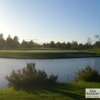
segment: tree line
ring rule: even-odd
[[[9,34],[8,36],[5,40],[2,33],[0,35],[0,49],[30,49],[36,47],[40,47],[40,45],[36,43],[31,40],[32,41],[29,41],[23,40],[20,44],[18,36],[14,36],[13,39]]]
[[[20,43],[18,37],[19,36],[15,36],[12,38],[9,34],[8,36],[5,40],[2,33],[0,35],[0,49],[27,49],[42,48],[48,48],[63,49],[68,50],[69,49],[74,50],[89,49],[96,48],[100,48],[100,39],[96,40],[93,44],[90,38],[88,38],[88,40],[85,44],[81,43],[76,42],[78,41],[66,42],[68,43],[62,42],[64,43],[59,42],[55,43],[56,42],[52,41],[49,43],[45,43],[41,44],[37,43],[32,40],[28,41],[24,40]]]

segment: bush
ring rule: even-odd
[[[38,70],[35,68],[35,64],[30,63],[28,64],[27,64],[26,68],[24,68],[20,70],[20,69],[16,71],[14,69],[12,72],[10,76],[6,76],[6,78],[8,81],[8,86],[11,87],[18,88],[27,87],[31,87],[32,85],[32,87],[37,85],[52,84],[56,83],[56,81],[58,77],[53,75],[52,73],[49,78],[44,70]]]
[[[85,67],[87,68],[81,70],[78,72],[76,72],[76,77],[75,81],[81,81],[79,80],[83,81],[94,82],[100,82],[100,75],[98,71],[93,68],[89,66]]]

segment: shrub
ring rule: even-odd
[[[32,64],[33,63],[28,63],[26,67],[27,68],[24,68],[20,70],[20,69],[16,71],[14,69],[11,74],[12,75],[6,76],[6,78],[8,81],[8,86],[11,87],[17,88],[26,87],[30,87],[33,86],[31,87],[38,85],[50,84],[54,83],[52,84],[56,83],[56,81],[58,77],[53,75],[52,73],[49,78],[44,70],[38,70],[35,68],[35,64],[34,63]]]
[[[76,72],[76,77],[75,81],[81,81],[79,80],[83,81],[94,82],[100,82],[100,75],[98,71],[93,68],[89,66],[85,67],[87,68],[81,70],[78,72]]]

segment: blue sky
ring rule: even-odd
[[[10,34],[12,37],[16,35],[17,36],[18,36],[20,40],[25,39],[25,40],[29,40],[33,39],[34,41],[41,42],[48,42],[52,40],[56,41],[55,42],[59,41],[61,42],[65,41],[66,42],[75,40],[79,42],[86,42],[88,37],[92,38],[93,39],[96,34],[100,34],[100,0],[0,0],[0,33],[3,33],[5,38]]]

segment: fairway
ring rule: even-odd
[[[55,49],[51,50],[52,49],[44,50],[36,49],[38,50],[0,50],[0,52],[18,52],[31,53],[44,53],[57,52],[80,52],[77,50],[59,50]]]
[[[72,83],[61,83],[55,86],[56,85],[52,86],[48,86],[40,87],[32,88],[28,90],[16,90],[11,88],[5,89],[1,89],[0,92],[0,100],[89,100],[85,98],[85,89],[88,88],[98,88],[100,87],[100,83],[95,83],[91,82],[93,83],[87,82],[74,82]],[[93,100],[95,100],[94,98]],[[99,98],[98,100],[100,100]]]
[[[85,51],[71,50],[0,50],[0,57],[3,58],[11,58],[26,59],[55,59],[70,58],[78,58],[89,57],[93,57],[100,56],[95,53]]]

